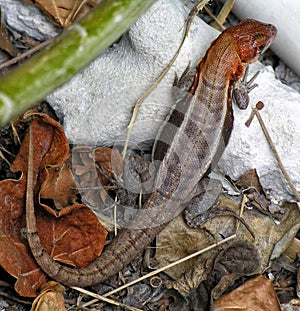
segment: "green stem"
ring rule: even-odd
[[[3,124],[21,114],[40,100],[44,99],[48,94],[66,82],[77,72],[93,60],[121,36],[137,18],[153,4],[156,0],[103,0],[94,10],[77,24],[75,24],[68,29],[50,46],[27,61],[5,76],[0,81],[0,125]]]

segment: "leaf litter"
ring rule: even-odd
[[[44,203],[40,204],[40,189],[49,182],[48,173],[48,167],[61,169],[69,153],[69,146],[61,126],[47,115],[39,114],[33,116],[33,120],[31,124],[32,129],[35,133],[33,165],[34,178],[35,182],[34,187],[36,207],[36,214],[39,234],[42,242],[46,249],[55,259],[76,267],[84,267],[96,259],[102,251],[107,234],[92,211],[86,206],[76,203],[68,206],[69,200],[63,197],[59,202],[60,210],[57,212]],[[36,295],[36,291],[44,282],[46,277],[36,264],[30,252],[26,239],[24,207],[25,200],[28,150],[29,138],[26,134],[16,158],[11,166],[11,170],[22,172],[20,179],[16,180],[9,179],[0,181],[0,225],[1,238],[0,264],[6,271],[17,279],[15,286],[16,291],[22,296],[27,296],[31,297]],[[65,195],[69,195],[67,190]]]
[[[289,205],[285,208],[290,210],[280,224],[275,222],[270,213],[263,216],[252,210],[246,210],[243,216],[250,225],[256,236],[254,242],[248,231],[242,226],[238,227],[237,240],[199,257],[194,263],[183,269],[179,268],[174,269],[178,275],[172,275],[177,281],[168,284],[190,298],[194,289],[201,291],[198,281],[214,284],[213,294],[215,299],[214,308],[219,311],[228,310],[232,307],[243,307],[247,305],[248,310],[270,310],[258,304],[249,291],[255,294],[257,290],[265,293],[262,300],[271,300],[276,305],[272,283],[261,277],[251,279],[240,287],[240,293],[233,291],[231,297],[227,298],[227,294],[218,299],[219,295],[234,281],[235,277],[243,275],[248,277],[253,274],[263,272],[270,260],[280,255],[293,238],[299,228],[299,216],[294,205]],[[78,193],[74,185],[74,181],[66,158],[62,161],[58,158],[45,165],[42,173],[37,179],[37,193],[36,204],[38,208],[36,213],[38,225],[43,231],[51,227],[48,233],[40,236],[48,251],[54,254],[55,258],[73,266],[83,266],[89,263],[78,261],[63,252],[64,242],[59,247],[59,242],[66,231],[78,221],[89,227],[98,225],[89,213],[89,209],[82,204],[76,204]],[[36,291],[45,281],[45,277],[35,264],[27,247],[22,201],[24,197],[26,188],[26,153],[20,151],[11,169],[23,172],[19,179],[11,179],[0,181],[0,201],[7,209],[1,209],[0,226],[1,239],[0,243],[0,264],[12,275],[17,278],[15,289],[20,295],[29,296],[34,296]],[[213,243],[236,230],[236,219],[228,216],[209,220],[202,229],[185,229],[176,235],[172,223],[165,238],[172,238],[175,234],[175,240],[166,244],[169,249],[175,246],[175,254],[168,253],[171,262],[182,256],[179,234],[186,245],[182,251],[186,255],[200,248],[202,241]],[[48,1],[38,0],[30,2],[37,4],[58,24],[62,27],[68,27],[82,12],[90,9],[98,1],[82,1],[54,0]],[[176,295],[168,293],[155,306],[161,306],[165,303],[172,310],[190,310],[180,298]],[[240,271],[239,264],[234,265],[234,261],[243,265],[242,252],[249,252],[254,259],[255,266],[252,270]],[[228,256],[234,259],[231,265],[227,266],[225,273],[220,273],[220,267],[226,266],[223,262]],[[38,161],[38,170],[48,161],[46,152]],[[105,201],[107,193],[104,189],[100,196],[101,201]],[[238,207],[234,207],[225,199],[226,204],[238,213]],[[256,235],[256,228],[263,228],[263,232]],[[65,149],[68,142],[63,142],[59,148]],[[159,247],[155,259],[160,262]],[[237,305],[241,300],[247,301],[243,306]],[[184,227],[181,219],[174,228],[180,223],[179,228]],[[66,193],[60,191],[61,187],[65,187]],[[43,236],[48,236],[48,241],[43,241]],[[262,309],[255,309],[255,305],[259,305]],[[75,229],[74,236],[80,235]],[[175,303],[168,301],[169,296]],[[99,174],[95,174],[94,178],[99,178]],[[31,291],[25,291],[33,285]],[[185,277],[187,282],[181,283]],[[99,201],[99,196],[93,199]],[[158,240],[164,240],[161,235]],[[86,223],[90,216],[90,223]],[[81,214],[85,216],[80,220]],[[1,195],[5,192],[5,198]],[[202,302],[201,307],[206,304]],[[70,243],[69,239],[65,243]]]

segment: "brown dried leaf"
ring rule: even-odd
[[[77,19],[81,17],[89,12],[89,10],[102,0],[91,0],[93,1],[87,0],[36,0],[35,3],[56,23],[60,26],[64,28],[68,27]]]
[[[30,297],[34,297],[36,291],[45,281],[46,276],[42,272],[36,264],[32,258],[30,252],[25,245],[25,240],[20,236],[18,241],[16,238],[12,238],[7,234],[0,229],[0,264],[4,270],[17,279],[15,286],[15,290],[22,296]],[[15,232],[20,231],[15,228],[12,228]]]
[[[258,193],[262,193],[263,189],[260,182],[256,169],[250,169],[235,183],[236,185],[236,186],[243,190],[246,189],[252,189],[253,192],[254,188]]]
[[[36,182],[41,169],[43,169],[48,166],[61,166],[66,160],[69,154],[69,146],[63,130],[59,123],[44,114],[35,114],[31,125],[35,134],[33,143],[34,147],[33,169],[35,182]],[[29,135],[27,134],[24,139],[20,148],[20,150],[16,158],[11,167],[11,171],[21,171],[26,175],[28,167],[28,157]]]
[[[25,228],[24,201],[26,185],[26,177],[24,173],[19,180],[6,180],[0,181],[0,226],[1,230],[0,249],[0,264],[6,271],[17,279],[15,286],[16,291],[22,296],[27,296],[34,297],[36,291],[45,280],[45,276],[41,271],[32,258],[30,250],[27,248],[26,240],[23,232]],[[21,146],[19,153],[12,166],[12,169],[22,165],[21,159],[26,162],[27,160],[28,149]]]
[[[216,311],[245,310],[250,311],[280,311],[281,309],[275,292],[271,281],[265,277],[261,275],[257,276],[257,277],[246,282],[235,290],[225,295],[220,298],[214,303],[213,310]]]
[[[41,187],[39,199],[40,201],[50,199],[54,201],[54,205],[56,209],[60,210],[63,208],[76,203],[77,198],[76,194],[78,193],[77,186],[73,176],[71,167],[66,161],[62,166],[58,167],[50,167],[46,168],[45,175],[45,179]]]
[[[40,238],[48,253],[57,261],[80,268],[85,267],[97,258],[102,252],[106,238],[107,232],[105,231],[95,215],[87,206],[77,204],[67,207],[61,210],[57,217],[51,215],[39,209],[37,213],[37,220],[38,232],[42,232],[44,234],[40,234]]]
[[[17,278],[15,289],[21,296],[35,296],[35,292],[45,280],[45,275],[39,268],[32,257],[24,235],[25,223],[25,198],[28,157],[29,135],[26,134],[16,158],[11,167],[11,171],[21,171],[23,176],[18,180],[0,180],[0,252],[0,264],[8,273]],[[73,205],[61,210],[58,215],[47,206],[43,205],[44,209],[37,209],[37,224],[39,232],[43,232],[41,239],[48,251],[65,262],[81,267],[88,264],[97,258],[103,247],[99,241],[104,241],[106,234],[100,226],[95,215],[86,207],[82,205]],[[33,143],[34,147],[33,164],[34,188],[37,195],[39,194],[39,187],[45,180],[46,167],[62,167],[69,153],[69,147],[61,125],[46,115],[35,115],[31,125],[34,135]],[[77,253],[82,255],[75,259]],[[68,254],[69,249],[74,253]]]
[[[62,286],[58,283],[53,281],[50,281],[46,283],[41,287],[41,292],[35,299],[30,310],[31,311],[65,311],[66,309],[64,303],[64,298],[62,294],[63,290],[64,292],[64,287]]]
[[[5,51],[12,56],[14,56],[14,51],[13,46],[9,38],[7,30],[3,24],[2,22],[1,9],[0,7],[0,49],[4,50]]]
[[[238,279],[242,276],[247,276],[252,275],[256,273],[260,266],[260,259],[258,253],[256,249],[253,245],[248,242],[244,241],[234,242],[227,248],[217,255],[213,269],[208,276],[207,281],[207,286],[212,289],[214,287],[211,295],[214,300],[220,297],[222,293]]]
[[[98,166],[102,172],[102,174],[100,174],[98,170],[97,173],[102,185],[107,185],[108,183],[107,179],[104,178],[103,174],[109,178],[113,178],[113,174],[114,174],[119,177],[122,175],[123,171],[123,160],[121,155],[116,150],[106,147],[99,147],[94,150],[94,156],[95,162]]]
[[[78,146],[72,149],[72,166],[78,187],[79,187],[82,200],[85,204],[101,208],[101,204],[105,201],[106,195],[106,186],[110,184],[114,176],[121,176],[123,171],[123,161],[121,156],[117,151],[107,147],[99,147],[94,149],[87,146]]]

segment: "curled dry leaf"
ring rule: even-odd
[[[60,211],[63,208],[76,203],[77,197],[78,192],[76,183],[73,177],[72,170],[69,163],[65,162],[62,166],[58,167],[47,167],[44,172],[45,175],[45,179],[42,184],[39,196],[39,201],[41,205],[44,200],[52,200],[55,208]]]
[[[263,189],[259,180],[259,178],[256,169],[249,169],[235,184],[236,186],[244,191],[250,189],[255,190],[260,193],[263,192]]]
[[[62,286],[58,283],[53,281],[50,281],[42,285],[40,294],[34,300],[31,308],[30,311],[65,311],[66,309],[64,303],[64,298],[62,294],[63,290],[64,292],[64,287]]]
[[[35,3],[56,23],[61,27],[65,28],[69,26],[77,19],[81,17],[89,12],[89,10],[102,0],[35,0]]]
[[[218,254],[215,260],[213,270],[209,273],[206,284],[210,289],[213,289],[211,296],[214,299],[218,298],[229,286],[233,285],[235,280],[236,280],[242,276],[247,276],[252,275],[256,273],[260,266],[260,259],[257,251],[255,247],[250,243],[246,241],[237,241],[239,242],[234,242],[227,248]]]
[[[233,291],[223,296],[216,301],[213,306],[213,311],[245,310],[250,311],[280,311],[281,309],[275,292],[271,281],[265,277],[260,275],[255,278],[248,281]]]
[[[78,146],[72,149],[72,166],[77,184],[79,188],[80,194],[83,202],[89,206],[93,206],[94,210],[99,210],[103,209],[103,204],[107,196],[107,192],[106,187],[113,184],[111,183],[116,179],[113,177],[121,177],[123,170],[123,161],[122,156],[117,152],[119,151],[106,147],[102,147],[94,148],[86,146]]]
[[[45,275],[36,264],[28,247],[25,235],[25,205],[26,183],[28,164],[28,157],[29,135],[27,134],[23,141],[18,154],[11,167],[11,171],[18,171],[22,173],[19,180],[0,180],[0,264],[6,271],[17,279],[15,286],[16,291],[22,296],[35,296],[36,290],[45,282]],[[45,247],[55,258],[72,265],[82,267],[95,260],[101,252],[106,236],[106,232],[98,222],[97,218],[86,206],[77,204],[64,208],[57,214],[47,205],[35,206],[36,210],[37,224],[40,237]],[[47,167],[62,167],[69,153],[69,148],[67,140],[61,127],[58,123],[46,115],[41,114],[34,116],[31,126],[35,134],[33,143],[34,147],[33,163],[34,193],[38,196],[40,187],[46,179],[45,171]],[[36,197],[35,202],[39,202]]]
[[[108,182],[107,178],[103,177],[106,176],[109,178],[113,178],[113,174],[114,174],[120,178],[123,172],[123,161],[122,157],[118,151],[107,147],[99,147],[94,150],[94,154],[95,162],[99,168],[97,171],[100,180],[103,185],[107,184]]]

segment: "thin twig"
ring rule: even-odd
[[[247,201],[247,197],[244,193],[243,198],[241,204],[240,212],[239,217],[242,218],[244,211],[245,205]],[[238,221],[236,228],[236,234],[239,229],[240,225],[240,223],[242,222]]]
[[[21,145],[21,141],[15,126],[14,127],[14,123],[11,121],[10,120],[10,124],[12,131],[15,144]]]
[[[1,159],[6,162],[10,167],[11,165],[11,164],[6,158],[0,149],[0,159]]]
[[[45,41],[34,47],[19,55],[7,61],[0,65],[0,70],[3,68],[10,66],[37,52],[41,50],[47,46],[54,41],[57,37],[58,36],[55,36]]]
[[[113,215],[114,227],[114,231],[115,237],[117,236],[118,232],[117,217],[117,208],[118,198],[116,194],[113,207]]]
[[[254,111],[255,114],[258,120],[267,141],[270,147],[275,158],[282,173],[286,180],[294,195],[298,202],[300,202],[300,196],[298,192],[290,178],[281,160],[273,142],[270,136],[261,116],[259,112],[259,109],[257,109],[258,105],[262,105],[263,107],[263,102],[258,102]]]
[[[185,29],[182,40],[176,52],[173,57],[169,63],[160,75],[154,82],[148,90],[137,100],[133,110],[132,116],[128,125],[126,139],[122,153],[124,159],[125,158],[129,142],[129,139],[131,135],[132,129],[136,119],[142,103],[157,86],[167,73],[177,58],[185,41],[191,26],[196,15],[210,0],[202,0],[192,9],[187,18]]]
[[[74,287],[72,286],[71,288],[84,294],[85,294],[98,299],[96,301],[100,300],[116,306],[121,307],[127,310],[134,311],[144,311],[140,309],[130,306],[127,305],[105,297],[89,291],[79,287]]]
[[[248,128],[251,124],[257,111],[262,109],[264,106],[265,105],[261,102],[258,102],[255,107],[256,108],[253,108],[250,115],[248,119],[245,123],[245,124]]]

